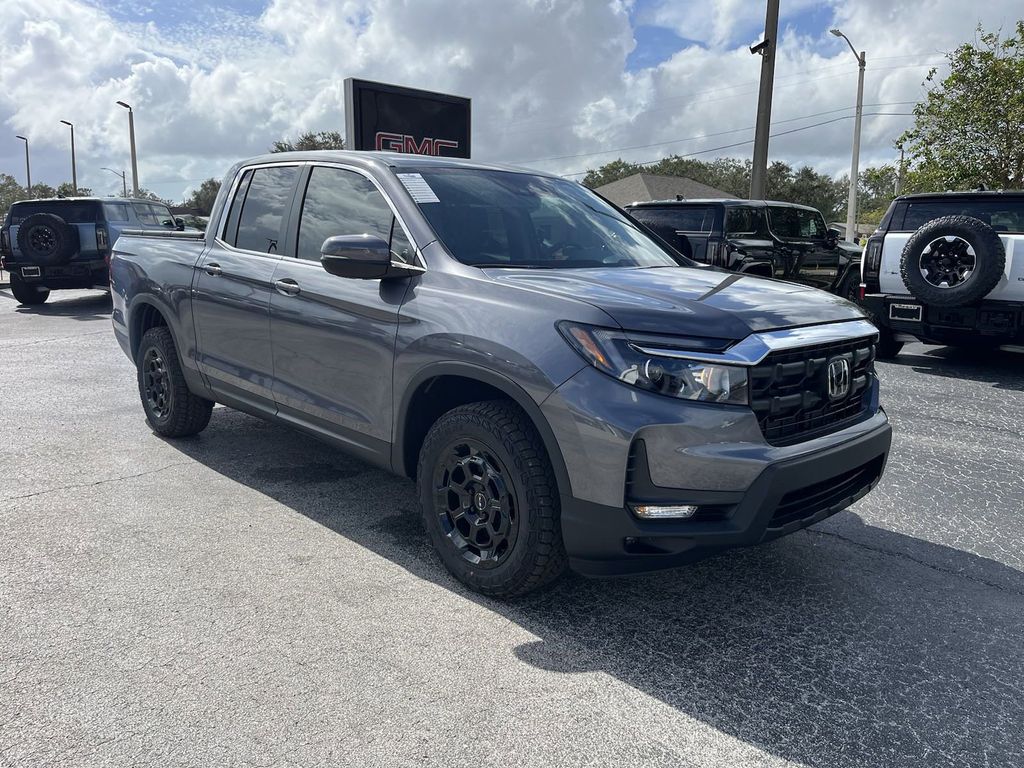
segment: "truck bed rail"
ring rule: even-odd
[[[173,230],[164,231],[156,230],[130,229],[120,231],[120,235],[147,237],[153,237],[173,239],[196,240],[203,240],[206,236],[205,232],[192,232]]]

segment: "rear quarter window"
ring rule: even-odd
[[[963,215],[979,219],[1001,233],[1024,233],[1024,198],[989,199],[975,200],[967,199],[935,200],[911,200],[907,201],[899,231],[913,232],[932,220],[946,216]]]
[[[629,211],[632,216],[660,234],[677,232],[696,233],[709,233],[713,230],[714,216],[714,208],[710,206],[676,206],[669,208],[639,208]]]

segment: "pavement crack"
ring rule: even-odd
[[[191,462],[173,462],[172,464],[133,474],[114,477],[86,483],[69,484],[31,493],[1,498],[0,502],[16,501],[62,491],[83,488],[87,488],[134,479],[145,476],[162,472],[175,467],[185,466]]]
[[[1019,596],[1024,596],[1024,591],[1016,590],[988,580],[969,575],[961,571],[951,570],[912,556],[906,553],[873,546],[842,535],[837,533],[820,530],[808,529],[808,533],[835,538],[869,551],[912,562],[938,572],[959,577],[969,581],[987,586],[1002,592]]]

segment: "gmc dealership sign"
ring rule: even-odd
[[[346,145],[355,150],[387,151],[466,158],[470,158],[471,103],[468,98],[352,78],[346,78],[345,83],[346,111]]]

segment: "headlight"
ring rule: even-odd
[[[675,357],[652,356],[639,351],[621,331],[589,326],[563,321],[558,324],[559,330],[572,347],[597,369],[627,384],[652,392],[682,399],[741,405],[749,404],[747,368]]]

